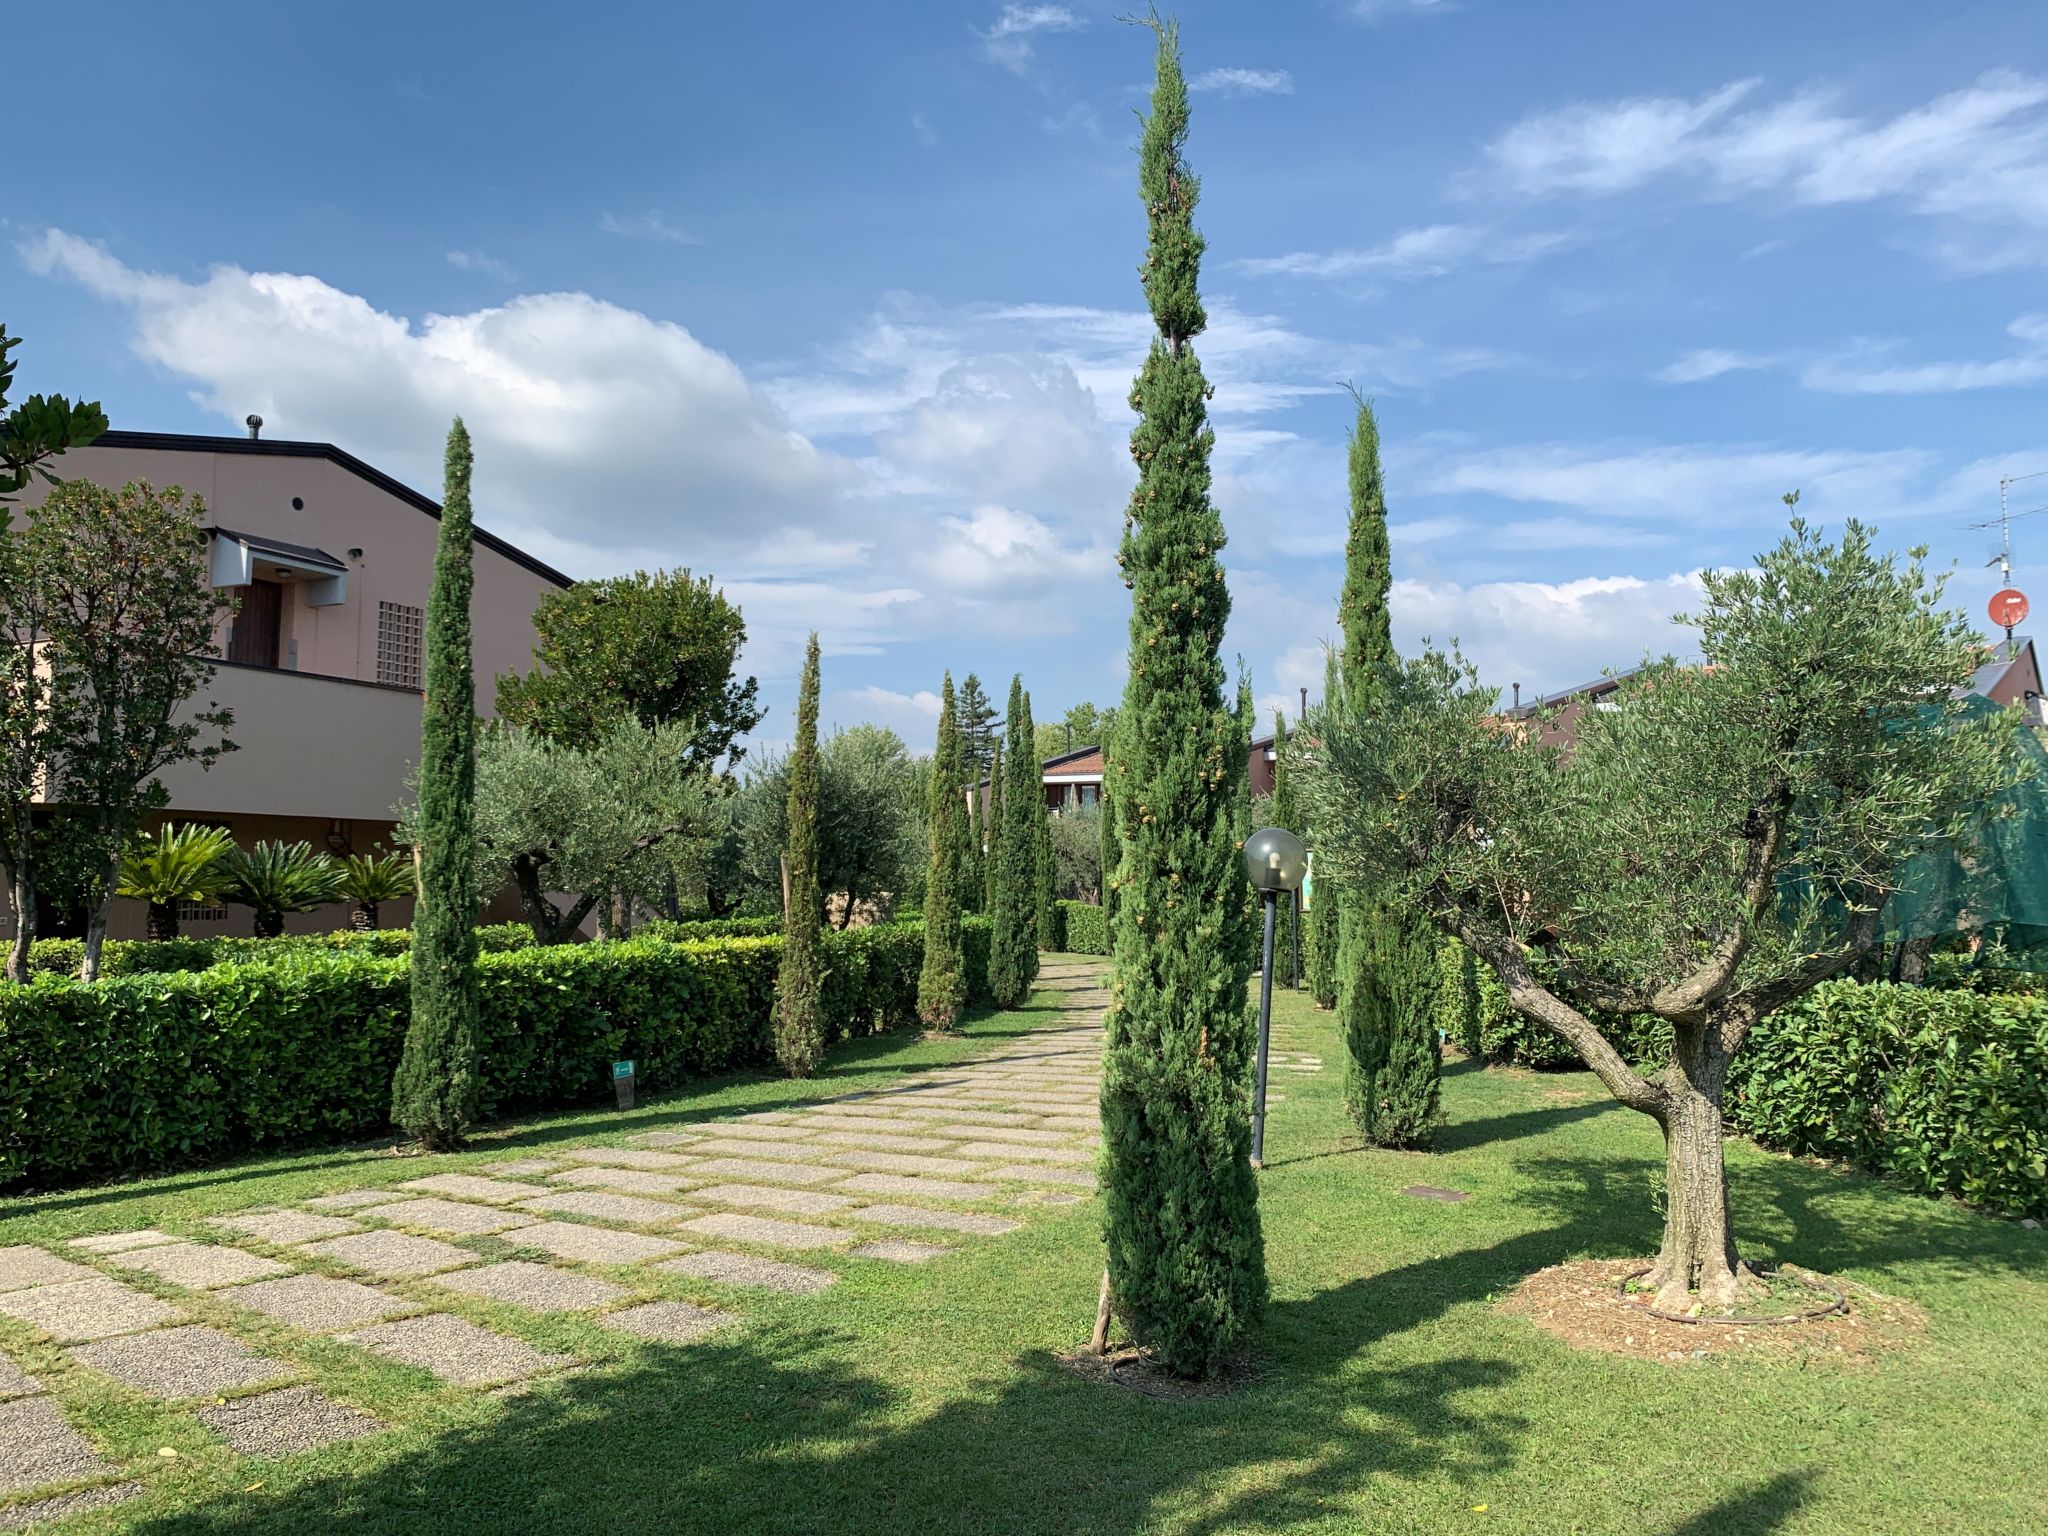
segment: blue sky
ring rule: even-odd
[[[1145,346],[1133,138],[1150,71],[1149,35],[1115,23],[1123,4],[647,5],[87,5],[33,8],[10,20],[12,122],[37,127],[0,200],[0,318],[21,334],[24,388],[98,395],[119,427],[220,432],[261,411],[272,435],[330,440],[431,491],[447,418],[462,411],[478,441],[479,519],[582,576],[662,563],[715,573],[747,612],[774,742],[785,733],[803,631],[822,631],[827,721],[878,720],[927,745],[941,669],[1027,679],[1039,719],[1120,693],[1125,609],[1112,558],[1128,481],[1126,387]],[[2000,477],[2048,467],[2048,36],[2037,5],[1509,3],[1499,0],[1182,5],[1212,329],[1198,346],[1216,386],[1218,500],[1231,534],[1232,636],[1269,708],[1318,681],[1340,575],[1349,380],[1378,400],[1395,542],[1397,640],[1458,637],[1492,683],[1543,692],[1675,647],[1700,567],[1741,561],[1775,538],[1787,489],[1816,522],[1863,516],[1897,544],[1926,541],[1980,613]],[[2018,523],[2019,585],[2048,560],[2048,517]],[[2015,507],[2048,504],[2048,478],[2014,486]]]

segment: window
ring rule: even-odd
[[[377,662],[377,681],[416,689],[421,686],[421,664],[423,609],[414,606],[380,601],[378,607]]]
[[[177,914],[180,922],[201,921],[225,921],[228,916],[227,904],[216,897],[201,901],[180,901],[177,905]]]

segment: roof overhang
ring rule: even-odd
[[[310,606],[335,606],[347,601],[347,567],[340,559],[323,550],[213,526],[205,531],[210,535],[210,576],[213,587],[246,587],[260,576],[275,579],[295,579],[305,586]]]

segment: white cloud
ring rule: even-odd
[[[1212,92],[1228,98],[1268,94],[1293,94],[1294,86],[1291,74],[1283,69],[1261,69],[1238,67],[1220,67],[1203,71],[1188,80],[1189,89],[1198,92]]]
[[[1751,354],[1725,349],[1710,348],[1696,350],[1688,353],[1654,375],[1656,381],[1674,384],[1685,384],[1707,381],[1733,372],[1767,369],[1775,365],[1775,359],[1765,355]]]
[[[856,689],[839,691],[838,697],[866,703],[875,707],[916,714],[935,721],[941,712],[943,702],[940,695],[929,690],[922,690],[914,694],[906,694],[875,686],[869,686]]]
[[[661,243],[684,245],[700,245],[704,243],[700,238],[668,224],[659,212],[651,209],[641,214],[621,216],[608,211],[602,214],[598,226],[601,231],[627,238],[652,240]]]
[[[935,146],[938,141],[937,133],[929,114],[920,111],[912,114],[910,121],[913,133],[921,145],[928,148]]]
[[[1376,22],[1400,17],[1447,13],[1456,8],[1450,0],[1349,0],[1346,9],[1350,15],[1362,21]]]
[[[1836,109],[1832,93],[1814,88],[1738,111],[1760,93],[1758,80],[1737,81],[1699,98],[1649,97],[1578,103],[1526,117],[1492,142],[1487,151],[1496,182],[1525,195],[1620,193],[1669,175],[1699,178],[1718,196],[1773,191],[1810,207],[1893,201],[1935,223],[1934,250],[1958,269],[1977,270],[2048,261],[2048,81],[1996,69],[1967,86],[1889,117],[1852,115]]]
[[[990,29],[980,34],[982,58],[1022,75],[1034,60],[1036,39],[1042,34],[1069,32],[1084,29],[1085,22],[1064,6],[1056,4],[1013,4],[1006,4]]]
[[[1907,365],[1883,365],[1866,356],[1825,359],[1810,365],[1802,374],[1802,384],[1811,389],[1835,393],[1888,394],[1943,393],[2031,385],[2048,378],[2048,314],[2035,314],[2018,318],[2007,327],[2008,333],[2024,345],[2008,357],[1985,360],[1956,360]]]
[[[1378,277],[1396,281],[1435,278],[1475,265],[1520,265],[1535,261],[1569,243],[1570,237],[1560,231],[1509,236],[1483,227],[1466,224],[1437,224],[1405,230],[1377,246],[1322,252],[1295,252],[1273,257],[1243,259],[1233,266],[1252,275],[1297,276],[1324,279]]]
[[[516,280],[518,274],[507,264],[481,251],[450,250],[445,253],[448,263],[461,270],[482,272],[508,282]]]
[[[1067,546],[1049,525],[1035,516],[1002,506],[985,505],[962,517],[941,517],[935,541],[926,547],[903,552],[904,558],[950,592],[970,597],[1021,596],[1064,599],[1072,595],[1063,589],[1076,582],[1105,582],[1115,568],[1106,538],[1098,538],[1092,547]],[[1056,628],[1069,628],[1071,613],[1046,614]]]

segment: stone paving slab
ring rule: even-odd
[[[852,1256],[905,1263],[923,1263],[953,1251],[951,1247],[892,1238],[866,1242],[851,1250]]]
[[[292,1266],[275,1259],[224,1246],[192,1242],[181,1242],[110,1255],[110,1262],[119,1268],[139,1270],[171,1283],[193,1289],[214,1289],[292,1273]]]
[[[1003,1235],[1020,1229],[1022,1223],[993,1215],[896,1204],[877,1204],[863,1207],[851,1213],[852,1219],[888,1225],[990,1236]]]
[[[598,1166],[570,1167],[549,1175],[550,1182],[579,1187],[608,1189],[635,1194],[667,1195],[687,1190],[700,1181],[687,1175]]]
[[[671,1153],[637,1148],[592,1146],[564,1150],[561,1156],[570,1161],[600,1164],[651,1171],[669,1171],[689,1166],[691,1159]]]
[[[213,1395],[291,1376],[293,1368],[264,1356],[229,1335],[204,1325],[188,1325],[84,1344],[68,1351],[74,1361],[156,1397],[173,1398]]]
[[[382,1422],[369,1414],[333,1401],[310,1386],[296,1386],[200,1408],[196,1416],[235,1451],[248,1457],[275,1457],[313,1449],[374,1433],[383,1427]]]
[[[865,1171],[910,1174],[956,1175],[974,1172],[978,1164],[974,1160],[902,1153],[858,1151],[840,1151],[829,1155],[828,1161],[839,1166]]]
[[[105,1277],[89,1279],[0,1294],[0,1311],[42,1331],[59,1342],[75,1342],[142,1330],[181,1316],[177,1308]]]
[[[44,1390],[42,1384],[21,1370],[3,1355],[0,1355],[0,1399],[37,1394]]]
[[[664,1238],[548,1220],[501,1234],[501,1241],[516,1247],[535,1249],[573,1260],[614,1265],[631,1264],[684,1252],[686,1244]]]
[[[720,1212],[684,1223],[680,1230],[709,1236],[792,1249],[812,1249],[838,1246],[849,1241],[854,1234],[832,1228],[730,1212]]]
[[[796,1185],[814,1185],[840,1179],[846,1174],[843,1168],[828,1165],[795,1163],[736,1157],[711,1159],[697,1165],[695,1172],[704,1179],[748,1183],[778,1183]]]
[[[1019,1145],[1071,1145],[1076,1137],[1065,1131],[965,1124],[948,1124],[935,1127],[934,1135],[987,1142],[997,1141]]]
[[[313,1332],[325,1332],[420,1311],[419,1305],[355,1281],[309,1274],[245,1285],[227,1293],[230,1300],[280,1321]]]
[[[1092,1168],[1098,1155],[1091,1150],[1060,1147],[1010,1144],[999,1142],[973,1142],[959,1145],[956,1150],[961,1156],[985,1160],[989,1158],[1010,1158],[1039,1163],[1049,1163]]]
[[[576,1362],[572,1355],[539,1351],[523,1340],[501,1334],[448,1314],[430,1314],[365,1328],[339,1336],[345,1341],[406,1364],[419,1367],[454,1385],[483,1386],[524,1378]]]
[[[422,1197],[360,1208],[358,1214],[402,1226],[455,1235],[488,1235],[525,1223],[522,1213],[429,1197]]]
[[[836,1273],[756,1256],[706,1250],[653,1266],[663,1271],[729,1286],[772,1290],[792,1294],[812,1294],[836,1283]]]
[[[803,1114],[800,1124],[816,1129],[827,1130],[843,1130],[863,1131],[872,1129],[871,1119],[859,1116],[811,1109]]]
[[[449,1290],[542,1311],[582,1311],[602,1306],[631,1294],[628,1288],[596,1277],[519,1259],[439,1276],[433,1283]]]
[[[689,1207],[623,1194],[588,1190],[572,1191],[547,1192],[519,1203],[522,1210],[551,1212],[638,1226],[666,1225],[689,1213]]]
[[[257,1240],[282,1245],[308,1242],[363,1230],[358,1222],[338,1216],[300,1211],[272,1211],[248,1213],[212,1219],[208,1223]]]
[[[992,1198],[999,1192],[993,1184],[957,1181],[874,1172],[854,1175],[836,1187],[841,1190],[880,1195],[920,1197],[943,1200],[976,1201]]]
[[[534,1186],[473,1175],[455,1174],[439,1174],[408,1181],[398,1186],[401,1190],[418,1191],[489,1203],[504,1203],[523,1199],[535,1193]]]
[[[688,1145],[696,1139],[697,1132],[685,1130],[658,1130],[639,1134],[626,1138],[629,1145],[658,1149]]]
[[[729,1314],[677,1301],[655,1301],[609,1313],[599,1319],[602,1325],[612,1330],[659,1342],[685,1344],[735,1320]]]
[[[302,1251],[383,1278],[414,1278],[479,1262],[476,1252],[432,1238],[388,1230],[352,1234],[305,1246]]]
[[[991,1110],[976,1110],[953,1104],[931,1104],[906,1108],[900,1113],[916,1118],[942,1120],[954,1125],[963,1124],[978,1126],[1003,1126],[1028,1129],[1042,1128],[1042,1116]]]
[[[111,1470],[81,1434],[71,1427],[58,1405],[46,1397],[28,1397],[0,1404],[0,1493],[12,1493],[52,1483],[94,1476]]]
[[[389,1191],[378,1189],[358,1189],[338,1192],[305,1200],[300,1203],[306,1206],[322,1210],[351,1210],[400,1198]]]
[[[919,1136],[875,1130],[860,1132],[836,1131],[821,1133],[816,1141],[831,1146],[919,1154],[943,1153],[954,1144],[951,1139],[935,1136]]]
[[[0,1293],[93,1278],[99,1274],[97,1270],[58,1257],[39,1247],[27,1245],[0,1248]]]
[[[823,1215],[859,1204],[855,1198],[819,1190],[739,1184],[722,1184],[701,1188],[694,1192],[697,1199],[706,1204],[750,1206],[806,1215]]]
[[[66,1246],[90,1253],[113,1254],[124,1252],[132,1249],[176,1242],[182,1240],[152,1228],[85,1237],[70,1240]]]
[[[46,1499],[15,1505],[0,1511],[0,1531],[24,1530],[63,1519],[80,1511],[120,1503],[139,1494],[143,1486],[136,1482],[123,1482],[84,1489]]]
[[[522,1177],[546,1174],[562,1166],[559,1161],[545,1158],[522,1158],[485,1165],[485,1170],[488,1174],[507,1177]]]
[[[1092,1170],[1049,1166],[1008,1165],[988,1169],[985,1174],[986,1178],[1009,1181],[1055,1184],[1093,1190],[1096,1186],[1096,1177]]]
[[[740,1121],[705,1123],[689,1133],[652,1133],[665,1138],[660,1144],[655,1143],[651,1136],[637,1139],[649,1145],[682,1146],[700,1145],[705,1138],[737,1138],[752,1141],[794,1141],[806,1139],[812,1134],[810,1126],[801,1120],[778,1124],[763,1124]]]

